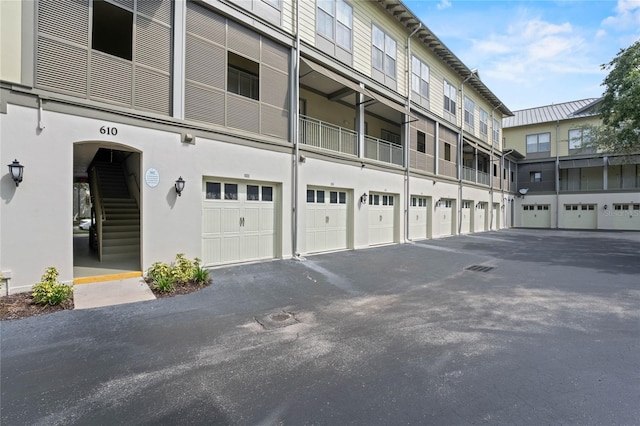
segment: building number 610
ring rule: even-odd
[[[101,126],[99,130],[100,134],[106,135],[110,135],[114,136],[117,135],[118,131],[116,127]]]

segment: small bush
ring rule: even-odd
[[[71,296],[73,291],[72,287],[58,282],[59,271],[54,267],[48,267],[41,278],[41,282],[34,285],[32,295],[34,299],[35,303],[42,305],[58,305],[68,300]]]
[[[176,285],[184,285],[192,282],[202,286],[210,282],[208,270],[202,269],[200,265],[201,260],[196,257],[193,261],[186,258],[182,252],[175,256],[175,261],[170,265],[163,262],[155,262],[147,271],[147,281],[151,283],[153,289],[163,292],[170,292],[174,291]]]
[[[196,284],[201,285],[208,283],[210,280],[209,275],[209,271],[205,269],[201,268],[198,264],[195,269],[193,275],[193,280]]]

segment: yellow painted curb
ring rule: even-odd
[[[73,283],[75,285],[93,283],[109,281],[113,281],[125,279],[129,278],[142,277],[142,271],[132,271],[134,272],[129,272],[113,274],[94,276],[74,278]]]

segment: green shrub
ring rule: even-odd
[[[195,269],[199,263],[199,259],[196,258],[194,261],[189,260],[185,258],[183,252],[176,255],[175,261],[173,265],[173,274],[178,283],[186,283],[193,279]]]
[[[34,299],[35,303],[42,305],[58,305],[68,300],[71,296],[73,291],[72,287],[58,282],[59,271],[54,267],[48,267],[41,278],[41,282],[34,285],[32,295]]]
[[[174,282],[175,282],[172,278],[168,277],[161,277],[154,281],[153,280],[153,284],[154,288],[161,292],[172,292],[174,289]]]
[[[209,271],[205,269],[201,268],[199,265],[195,268],[192,279],[196,284],[201,285],[208,283],[210,280],[209,275]]]
[[[147,276],[152,282],[156,282],[160,280],[169,280],[174,281],[173,268],[169,265],[163,262],[155,262],[147,271]]]

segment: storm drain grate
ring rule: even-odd
[[[254,317],[255,321],[266,330],[282,328],[298,323],[300,321],[295,317],[295,313],[291,312],[283,311],[270,314],[260,317]]]
[[[473,265],[466,268],[465,269],[470,271],[483,272],[488,272],[494,269],[495,269],[495,267],[480,265]]]

